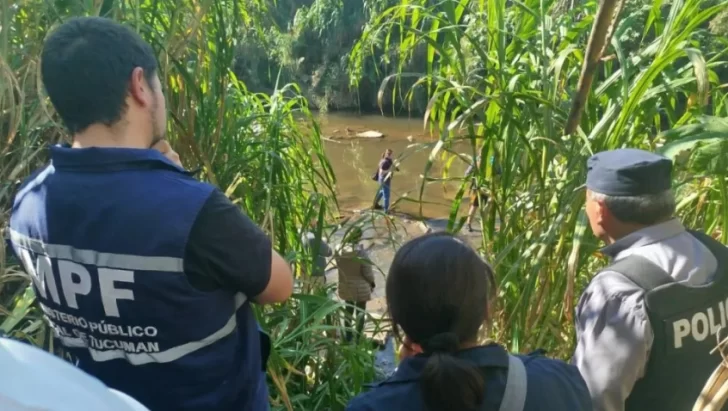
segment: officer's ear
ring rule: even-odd
[[[596,213],[598,218],[598,222],[603,223],[611,223],[614,219],[613,215],[607,206],[605,200],[601,198],[597,198],[599,199],[595,199]]]
[[[606,206],[604,199],[594,196],[590,190],[587,190],[586,193],[587,200],[586,201],[586,211],[587,215],[592,223],[600,224],[605,220],[605,216],[608,219],[609,211]]]

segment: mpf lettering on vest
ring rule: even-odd
[[[71,315],[51,308],[41,303],[40,305],[43,312],[51,319],[60,322],[78,327],[93,333],[108,335],[130,337],[156,337],[158,333],[157,327],[136,325],[130,326],[122,326],[113,324],[105,323],[105,321],[97,322],[89,321],[84,318]]]
[[[159,342],[148,340],[158,336],[158,328],[147,325],[118,325],[106,322],[106,320],[94,321],[65,311],[65,309],[79,310],[79,300],[95,291],[91,274],[85,266],[67,259],[53,259],[43,254],[37,254],[34,261],[30,251],[20,248],[19,255],[27,271],[31,276],[41,301],[52,301],[62,307],[55,309],[41,302],[41,308],[49,320],[56,336],[68,347],[86,347],[93,351],[114,351],[128,353],[148,353],[160,351]],[[117,288],[117,283],[134,283],[134,271],[101,267],[97,267],[98,289],[105,317],[120,318],[118,300],[134,301],[134,294],[131,289]],[[132,338],[136,341],[111,340],[107,336]],[[54,261],[58,271],[53,271]]]
[[[115,287],[117,282],[134,283],[134,271],[98,267],[99,290],[105,315],[109,317],[119,317],[118,300],[134,300],[133,290]],[[77,296],[87,295],[92,292],[92,282],[90,273],[84,266],[73,261],[58,259],[57,264],[61,290],[67,306],[78,310]],[[25,249],[20,249],[19,254],[24,266],[32,278],[37,290],[41,297],[48,298],[48,292],[53,301],[57,304],[61,304],[58,286],[52,268],[52,261],[47,255],[38,254],[35,265],[29,251]]]
[[[99,350],[120,350],[131,353],[139,353],[160,352],[159,342],[135,342],[101,339],[97,339],[92,336],[89,336],[92,349],[93,348]]]
[[[707,308],[707,310],[695,313],[691,318],[685,318],[679,319],[673,322],[674,341],[674,348],[682,348],[684,338],[689,336],[694,340],[698,342],[704,341],[707,337],[717,334],[720,329],[726,327],[726,322],[728,319],[726,308],[728,305],[728,300],[724,301],[720,301],[716,306]]]

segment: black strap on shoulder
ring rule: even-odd
[[[660,286],[674,282],[671,276],[658,266],[649,260],[641,256],[635,255],[631,255],[615,262],[615,263],[604,269],[604,271],[613,271],[621,274],[633,282],[646,291],[650,291]]]
[[[696,238],[711,251],[711,252],[720,262],[728,259],[728,248],[723,244],[717,240],[708,235],[704,233],[692,230],[687,231]]]

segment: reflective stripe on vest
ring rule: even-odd
[[[54,244],[45,244],[40,241],[28,237],[10,228],[9,233],[11,242],[20,247],[48,257],[73,261],[82,264],[94,265],[100,267],[105,267],[129,270],[183,272],[183,259],[170,257],[154,257],[123,254],[104,253],[90,250],[77,249],[71,246]]]
[[[50,269],[50,263],[45,263],[46,269],[41,269],[42,256],[102,267],[130,270],[159,271],[182,271],[182,259],[163,257],[155,257],[102,253],[91,250],[79,250],[66,245],[46,244],[23,235],[10,229],[10,240],[19,251],[20,257],[39,293],[46,299],[46,288],[50,287],[51,298],[57,301],[60,293]],[[235,296],[235,310],[225,325],[213,333],[200,340],[190,342],[158,352],[148,353],[130,353],[116,346],[124,342],[109,340],[101,340],[104,350],[98,350],[90,347],[87,340],[70,336],[58,335],[58,339],[68,348],[87,348],[93,360],[100,362],[116,359],[124,359],[134,365],[171,362],[220,340],[235,331],[237,324],[236,320],[237,310],[248,300],[244,294],[238,292]],[[77,289],[84,281],[77,283],[70,281],[66,284],[61,276],[61,290],[66,298],[74,300]],[[59,315],[41,303],[42,309],[49,317],[53,318]],[[28,251],[34,252],[38,258],[38,263],[34,264]],[[112,313],[106,313],[118,316],[118,309],[114,301]],[[103,295],[105,306],[112,306],[112,302],[107,305]],[[66,289],[72,284],[73,290]]]
[[[94,361],[101,362],[116,359],[124,359],[134,365],[142,365],[152,363],[168,363],[176,360],[214,343],[229,335],[236,330],[237,326],[236,319],[236,314],[233,314],[225,326],[214,333],[201,340],[191,342],[159,352],[153,353],[129,353],[123,350],[114,350],[112,346],[103,351],[98,350],[88,347],[87,342],[80,338],[64,337],[59,337],[59,339],[66,347],[86,348],[88,349]],[[236,309],[240,308],[247,299],[241,292],[236,295]],[[109,343],[110,340],[103,340]]]

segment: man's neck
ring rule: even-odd
[[[620,239],[626,237],[626,236],[646,227],[641,225],[637,226],[630,225],[630,228],[622,227],[622,228],[611,233],[607,234],[606,238],[603,239],[607,246],[613,244]]]
[[[658,221],[653,224],[647,225],[632,223],[625,223],[616,228],[610,232],[604,240],[607,245],[610,245],[622,238],[623,238],[633,233],[651,226],[658,225],[671,220],[673,217],[672,217]]]
[[[73,141],[72,148],[88,148],[92,147],[103,148],[140,148],[145,149],[150,148],[142,140],[126,133],[104,125],[92,125],[80,133],[76,133],[73,137]]]

